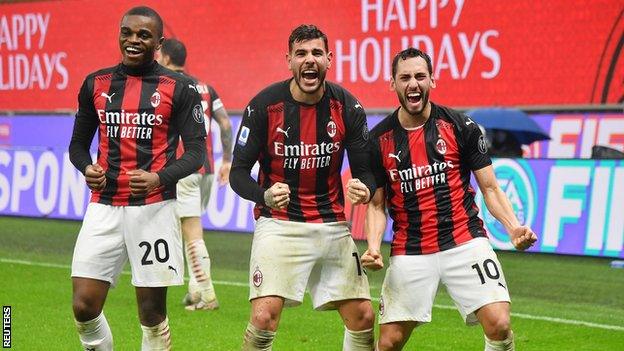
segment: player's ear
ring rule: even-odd
[[[392,76],[390,80],[390,90],[392,91],[396,91],[395,80],[394,81],[394,76]]]
[[[434,77],[433,76],[432,74],[431,76],[431,88],[435,88],[436,86],[436,81]]]
[[[292,70],[291,66],[292,58],[292,57],[290,53],[291,52],[287,52],[285,56],[286,57],[287,65],[288,69],[291,70]]]
[[[162,46],[162,44],[165,38],[163,37],[165,36],[161,36],[158,41],[158,43],[156,47],[156,50],[160,50]]]
[[[329,51],[327,54],[327,58],[328,62],[327,69],[330,69],[333,57],[333,52]]]

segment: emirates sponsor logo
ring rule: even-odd
[[[340,142],[337,141],[328,143],[324,142],[317,144],[307,144],[301,141],[300,144],[292,145],[285,144],[281,142],[274,142],[274,154],[279,157],[283,157],[283,167],[286,169],[315,169],[327,167],[330,165],[333,154],[340,151]]]
[[[336,152],[340,149],[340,142],[331,142],[329,143],[323,142],[319,144],[307,144],[303,142],[295,145],[289,145],[279,142],[274,142],[274,153],[276,156],[289,157],[312,156],[321,156],[330,155]]]
[[[144,112],[143,113],[127,112],[124,110],[118,111],[107,111],[99,109],[96,111],[101,124],[110,125],[122,125],[149,126],[160,126],[163,122],[163,116],[160,114],[156,114]]]
[[[107,111],[98,109],[97,112],[100,123],[106,126],[106,137],[115,137],[137,139],[141,139],[145,140],[152,139],[152,131],[154,126],[158,126],[163,124],[163,116],[160,114],[156,114],[144,112],[140,113],[130,113],[123,110],[116,112]]]
[[[446,183],[446,171],[449,169],[453,169],[455,166],[451,160],[443,162],[438,162],[421,166],[417,166],[412,164],[410,168],[402,169],[392,169],[388,170],[389,179],[393,182],[400,182],[400,189],[402,193],[407,193],[430,187],[439,184]]]

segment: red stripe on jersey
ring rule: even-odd
[[[162,75],[159,79],[159,84],[156,90],[160,93],[161,101],[154,111],[154,115],[163,115],[162,125],[152,127],[152,156],[153,160],[150,166],[149,172],[157,172],[161,170],[166,166],[167,158],[167,150],[169,145],[168,138],[168,132],[171,125],[171,109],[175,87],[176,85],[174,80]],[[152,192],[146,199],[147,204],[155,203],[163,200],[162,191]]]
[[[267,107],[268,119],[268,126],[267,135],[269,147],[273,146],[276,142],[285,143],[285,135],[282,133],[276,133],[277,128],[285,128],[284,123],[284,103],[280,102],[279,104],[273,105]],[[271,171],[269,175],[270,183],[272,185],[278,182],[285,182],[284,167],[284,157],[278,157],[275,154],[271,159],[270,167]],[[277,210],[271,209],[270,212],[272,218],[288,220],[286,210]],[[270,149],[269,152],[273,152]]]
[[[96,111],[98,110],[105,111],[107,99],[100,94],[104,93],[108,95],[112,79],[112,74],[106,74],[106,75],[94,77],[93,100]],[[105,173],[108,170],[109,166],[107,159],[109,152],[109,138],[107,135],[107,126],[103,123],[99,123],[99,133],[98,156],[97,162],[103,169]],[[92,191],[91,202],[99,202],[101,197],[101,191]]]
[[[460,170],[449,170],[447,173],[447,183],[449,187],[452,211],[453,229],[453,236],[456,246],[473,238],[468,230],[468,222],[469,218],[463,205],[464,193]],[[446,155],[459,155],[459,148],[452,124],[442,120],[438,120],[439,125],[438,130],[440,137],[446,142]],[[449,159],[445,158],[445,162],[451,160],[455,165],[459,165],[459,160],[456,156]]]
[[[316,189],[317,167],[304,167],[301,164],[299,175],[299,184],[298,195],[302,213],[307,222],[323,222],[317,206],[318,203],[316,198],[317,194]],[[315,106],[300,106],[300,142],[306,145],[318,144],[317,137],[317,133],[316,118],[317,110]],[[301,156],[300,162],[305,161],[306,157]]]
[[[330,115],[332,119],[336,124],[336,135],[331,139],[335,142],[342,138],[341,149],[341,153],[335,153],[331,159],[328,183],[328,191],[332,209],[336,216],[338,221],[345,221],[344,206],[340,204],[345,200],[339,198],[341,193],[340,191],[342,187],[341,171],[343,150],[345,146],[344,144],[346,129],[343,118],[343,105],[339,100],[331,99],[330,102]]]
[[[129,176],[126,172],[137,169],[137,147],[135,138],[127,137],[120,137],[120,168],[117,180],[118,191],[113,198],[113,206],[127,205],[127,200],[130,195],[129,180]],[[140,95],[142,82],[142,77],[130,76],[129,74],[126,79],[122,104],[122,111],[135,111],[139,110]],[[123,129],[136,127],[129,123],[120,123],[120,131],[123,135]]]
[[[423,254],[439,252],[438,239],[438,222],[437,213],[438,213],[435,195],[433,186],[425,188],[417,190],[416,194],[418,198],[418,206],[421,213],[422,213],[421,224],[422,239],[421,244]],[[408,138],[412,164],[419,166],[429,165],[429,160],[427,154],[425,135],[425,128],[420,128],[414,131],[408,131]]]

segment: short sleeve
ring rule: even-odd
[[[224,108],[224,105],[218,94],[215,89],[211,86],[208,87],[211,99],[210,104],[211,111],[211,115],[214,115],[214,112],[220,109]]]

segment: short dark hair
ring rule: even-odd
[[[291,51],[294,43],[315,39],[322,39],[324,43],[326,52],[328,49],[328,40],[326,35],[318,28],[314,25],[308,24],[304,24],[297,27],[291,32],[288,43],[289,52]]]
[[[139,6],[132,8],[125,13],[123,17],[134,15],[149,17],[155,20],[156,24],[156,28],[158,32],[157,35],[158,39],[163,36],[163,23],[162,19],[158,13],[150,7],[144,6]]]
[[[182,68],[185,64],[187,53],[185,45],[180,41],[174,38],[168,38],[163,41],[161,49],[161,54],[168,56],[173,64]]]
[[[399,59],[404,60],[409,59],[407,58],[422,57],[426,61],[429,72],[432,76],[433,72],[431,59],[428,54],[418,49],[410,47],[400,52],[394,57],[392,65],[392,77],[395,77],[399,60]]]

